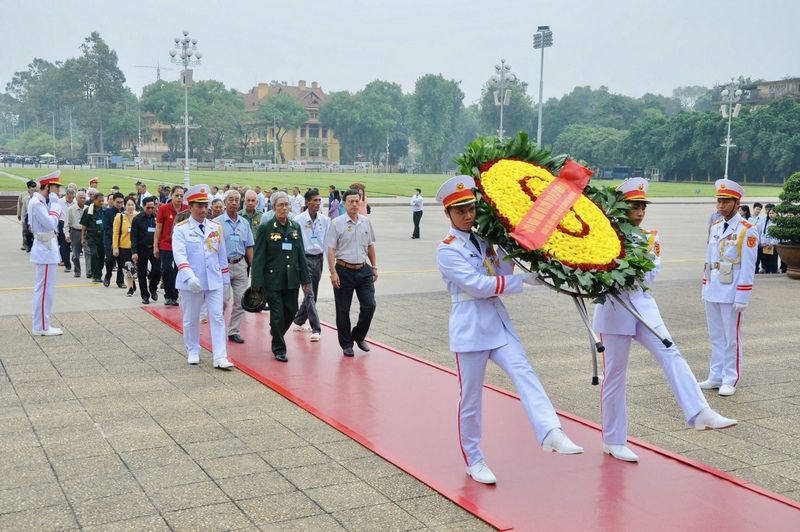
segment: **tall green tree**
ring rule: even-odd
[[[412,137],[418,149],[420,162],[424,171],[437,172],[444,170],[447,164],[448,149],[452,144],[460,116],[464,109],[463,101],[464,95],[459,86],[459,81],[445,79],[442,75],[427,74],[417,80],[409,114]]]
[[[621,163],[620,150],[621,143],[627,137],[627,131],[607,127],[582,124],[571,124],[564,128],[554,143],[553,148],[554,153],[566,153],[575,159],[587,161],[591,166],[609,167]]]
[[[181,143],[178,126],[182,122],[181,117],[183,113],[183,90],[178,81],[167,82],[163,80],[159,80],[154,83],[144,87],[140,103],[142,112],[153,114],[156,121],[169,127],[166,137],[168,152],[169,161],[175,161]]]
[[[299,128],[304,123],[308,120],[308,113],[304,106],[289,95],[284,93],[279,94],[265,98],[258,109],[257,114],[259,121],[268,127],[275,125],[275,136],[278,152],[281,162],[286,162],[282,144],[285,134],[290,130]]]

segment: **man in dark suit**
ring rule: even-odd
[[[311,285],[300,226],[289,219],[290,205],[287,193],[279,191],[273,194],[270,199],[275,214],[274,218],[258,226],[255,238],[255,250],[251,273],[251,288],[265,291],[270,311],[270,329],[272,337],[271,349],[276,359],[281,362],[288,362],[284,335],[291,325],[298,308],[298,288],[302,285],[304,292],[310,291]]]
[[[155,229],[156,225],[155,208],[155,197],[149,196],[143,200],[143,211],[133,219],[131,230],[132,261],[136,264],[141,295],[143,304],[149,304],[151,299],[156,302],[158,298],[157,289],[161,276],[160,261],[155,258],[153,251]]]

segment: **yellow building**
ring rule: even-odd
[[[319,119],[319,107],[326,101],[326,96],[320,85],[314,80],[309,87],[304,80],[300,80],[297,86],[279,85],[272,85],[265,83],[260,83],[248,92],[240,95],[244,102],[246,111],[255,113],[265,99],[278,94],[287,94],[302,104],[308,112],[308,119],[299,129],[287,131],[283,138],[282,143],[283,153],[287,161],[297,161],[335,163],[340,163],[340,145],[332,130],[322,125]],[[266,134],[266,138],[262,137],[255,140],[254,144],[273,142],[273,128],[269,124]]]

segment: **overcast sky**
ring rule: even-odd
[[[545,50],[544,96],[558,98],[578,85],[607,86],[613,92],[639,97],[648,92],[669,95],[676,86],[713,84],[740,75],[773,80],[789,75],[800,76],[800,40],[797,33],[800,10],[799,0],[662,0],[564,0],[560,1],[518,0],[406,0],[402,1],[364,0],[240,0],[179,2],[166,0],[103,1],[73,0],[0,0],[3,32],[0,48],[0,89],[35,57],[55,61],[77,56],[83,39],[96,29],[116,53],[130,88],[139,96],[143,86],[155,80],[155,70],[135,65],[172,66],[168,52],[175,38],[186,28],[206,57],[195,72],[195,79],[216,79],[244,93],[257,83],[277,79],[296,84],[299,79],[319,82],[326,91],[358,90],[374,79],[399,82],[406,92],[413,92],[415,80],[428,72],[459,80],[468,104],[479,98],[481,87],[503,57],[518,77],[529,84],[529,93],[538,98],[540,54],[532,49],[532,36],[538,25],[549,25],[554,33],[554,46]],[[162,70],[163,79],[177,79],[177,71]]]

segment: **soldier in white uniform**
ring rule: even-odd
[[[600,334],[605,348],[603,355],[603,379],[601,391],[601,405],[604,452],[622,461],[637,462],[639,457],[627,446],[627,424],[626,399],[627,369],[631,340],[635,340],[648,350],[661,366],[689,425],[700,431],[709,428],[723,428],[735,425],[737,420],[725,418],[710,408],[689,366],[675,345],[668,348],[626,309],[609,300],[595,307],[593,329]],[[620,297],[639,312],[663,337],[670,337],[655,300],[650,293],[638,288],[620,293]],[[628,216],[632,225],[639,227],[646,213],[648,182],[642,178],[636,177],[625,180],[618,188],[632,204]],[[661,262],[661,246],[660,237],[656,231],[643,230],[644,234],[655,265],[654,269],[646,274],[645,283],[650,285],[660,270]]]
[[[228,261],[222,228],[218,222],[207,219],[210,186],[201,184],[190,187],[185,194],[191,213],[187,219],[175,225],[172,237],[173,256],[177,266],[176,289],[180,291],[183,316],[184,339],[189,364],[199,364],[200,347],[199,343],[200,313],[203,302],[207,305],[212,342],[213,364],[215,368],[228,370],[234,366],[227,360],[226,327],[223,315],[223,289],[230,284]]]
[[[741,326],[752,290],[758,246],[758,231],[752,224],[743,219],[739,213],[739,204],[745,190],[733,180],[720,179],[715,182],[718,211],[723,217],[712,226],[710,231],[703,279],[702,298],[705,303],[708,330],[712,349],[710,367],[707,379],[699,384],[702,389],[718,389],[721,396],[734,395],[741,376],[743,353]]]
[[[523,282],[535,283],[536,275],[528,273],[512,274],[513,266],[496,253],[493,246],[471,231],[475,218],[474,180],[467,176],[456,176],[443,183],[437,195],[437,201],[441,202],[451,223],[450,233],[437,248],[438,267],[453,301],[449,324],[450,348],[455,354],[460,386],[460,399],[458,404],[459,438],[467,473],[477,482],[493,484],[497,479],[487,465],[479,445],[482,431],[482,391],[487,361],[491,359],[510,376],[519,395],[524,409],[544,450],[568,454],[582,453],[583,449],[572,442],[563,431],[555,411],[536,373],[531,367],[506,309],[498,296],[523,292]]]
[[[28,204],[28,221],[34,238],[30,256],[30,262],[36,264],[36,276],[32,306],[32,335],[55,336],[63,334],[62,330],[51,326],[49,321],[54,295],[57,264],[60,260],[60,253],[56,235],[61,214],[62,204],[59,198],[60,185],[60,170],[39,179],[40,190],[31,197]]]

